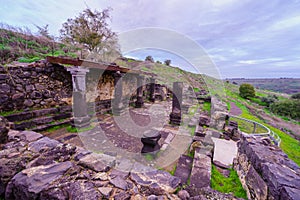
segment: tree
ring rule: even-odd
[[[41,36],[50,40],[52,40],[52,38],[49,33],[48,27],[49,27],[48,23],[47,25],[40,27],[42,26],[35,25],[38,30],[38,34]]]
[[[248,99],[252,97],[255,97],[255,91],[254,87],[250,84],[246,83],[242,84],[241,84],[239,88],[240,96],[244,98]]]
[[[155,62],[154,61],[153,57],[149,55],[149,57],[148,55],[145,59],[145,61]]]
[[[268,107],[273,103],[278,101],[278,97],[275,95],[269,95],[266,97],[262,97],[260,98],[263,103],[266,103],[264,104]]]
[[[60,32],[61,39],[66,42],[74,45],[81,44],[91,52],[95,51],[99,51],[101,44],[106,42],[116,37],[116,33],[113,32],[108,26],[107,20],[110,19],[110,14],[109,16],[110,9],[105,9],[102,11],[96,11],[98,10],[92,11],[91,9],[87,8],[74,19],[69,18],[62,26],[63,26]]]
[[[170,66],[171,62],[172,61],[168,59],[164,61],[165,65]]]
[[[292,95],[291,98],[294,99],[300,99],[300,93],[296,93]]]

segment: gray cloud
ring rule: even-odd
[[[119,33],[140,27],[159,27],[173,30],[186,35],[201,45],[210,56],[221,72],[222,77],[300,77],[299,65],[300,39],[300,2],[296,0],[274,0],[270,1],[250,0],[241,1],[237,0],[188,0],[184,1],[178,0],[163,1],[159,0],[103,0],[99,1],[85,0],[86,4],[91,8],[102,9],[109,6],[113,8],[112,15],[112,28]],[[51,33],[57,35],[62,23],[68,18],[76,15],[86,6],[84,1],[78,0],[56,1],[47,2],[42,0],[30,1],[16,0],[12,1],[0,0],[1,5],[0,12],[0,20],[13,25],[34,27],[33,24],[42,25],[49,24]],[[164,52],[159,52],[161,60],[164,56]],[[169,58],[170,54],[165,54],[165,58]],[[137,56],[146,55],[140,52]]]

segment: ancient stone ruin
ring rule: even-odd
[[[300,172],[298,166],[293,162],[267,138],[257,138],[245,135],[239,131],[237,123],[228,120],[227,106],[215,97],[210,97],[205,89],[195,94],[182,82],[175,82],[170,85],[156,83],[155,75],[121,67],[111,63],[95,63],[76,59],[49,57],[47,61],[23,66],[0,67],[0,111],[11,111],[17,108],[21,111],[0,118],[0,197],[8,199],[158,199],[239,199],[230,194],[223,194],[211,189],[211,174],[212,164],[226,171],[232,164],[237,171],[249,199],[299,199]],[[52,127],[67,124],[82,130],[74,133],[52,134],[44,131]],[[202,112],[202,102],[211,102],[211,113]]]

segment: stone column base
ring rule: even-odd
[[[170,123],[176,125],[180,125],[181,123],[181,114],[177,113],[173,113],[173,111],[170,115]]]
[[[73,117],[71,120],[71,126],[74,127],[78,128],[82,128],[90,126],[90,118],[89,116],[86,116],[82,117]]]

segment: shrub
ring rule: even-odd
[[[284,101],[279,101],[271,104],[270,106],[270,110],[274,113],[282,116],[286,116],[291,118],[294,119],[300,119],[300,100],[282,100]]]
[[[149,55],[149,57],[148,55],[145,59],[145,61],[155,62],[154,61],[153,57]]]
[[[272,103],[273,103],[277,101],[278,101],[278,97],[275,95],[268,95],[267,97],[263,97],[259,98],[261,99],[261,102],[265,103],[268,108]]]
[[[291,98],[294,99],[300,99],[300,93],[296,93],[292,95]]]
[[[171,62],[172,61],[168,59],[164,61],[164,64],[168,66],[170,66]]]
[[[243,98],[250,99],[248,98],[255,97],[255,90],[253,86],[251,84],[245,83],[246,84],[242,84],[239,88],[240,96]]]

